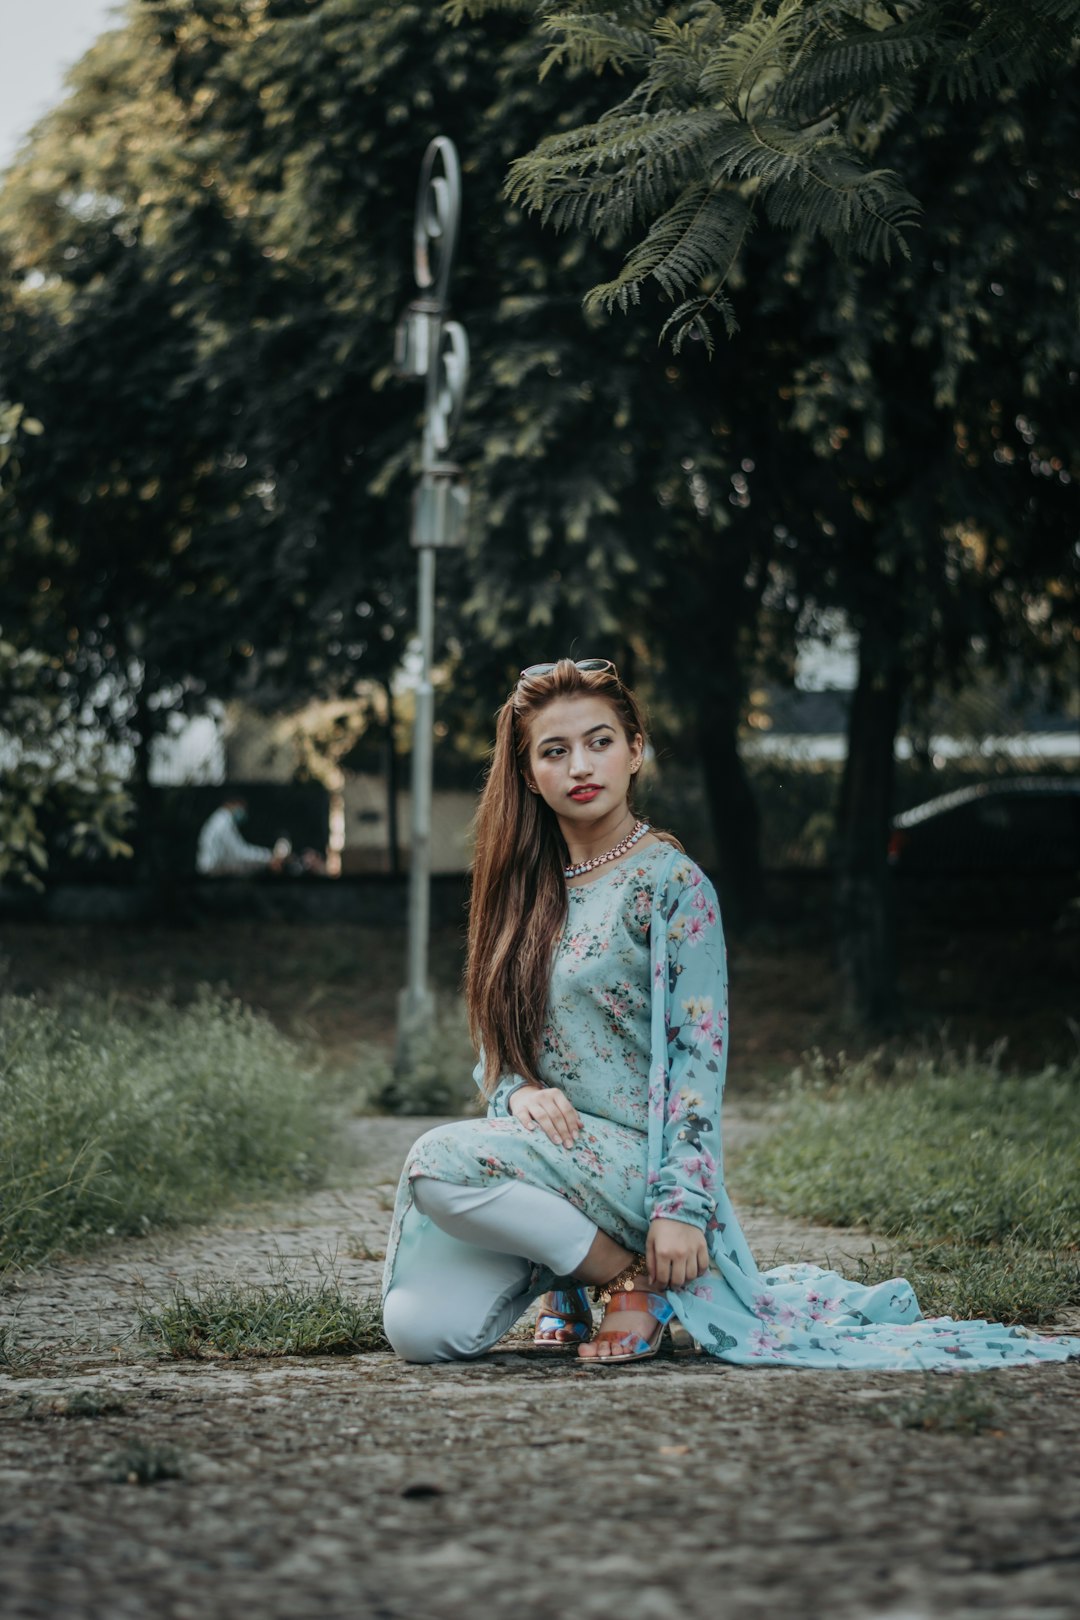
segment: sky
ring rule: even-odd
[[[118,9],[117,0],[0,0],[0,170],[10,163],[22,139],[41,115],[62,98],[64,74],[111,23]]]

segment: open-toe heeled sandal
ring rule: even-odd
[[[594,1331],[594,1322],[587,1291],[584,1287],[565,1290],[553,1290],[541,1296],[533,1343],[535,1348],[546,1350],[566,1350],[591,1341]],[[541,1333],[554,1334],[569,1329],[573,1337],[566,1338],[541,1337]]]
[[[660,1346],[665,1330],[675,1314],[673,1308],[663,1295],[645,1289],[627,1288],[623,1291],[613,1293],[608,1301],[605,1322],[609,1313],[631,1311],[651,1316],[654,1326],[646,1338],[637,1333],[602,1329],[595,1337],[595,1343],[607,1342],[610,1346],[608,1353],[579,1358],[581,1365],[596,1367],[641,1360],[655,1356]]]

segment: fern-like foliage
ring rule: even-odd
[[[510,199],[542,214],[543,220],[559,229],[580,228],[594,235],[624,234],[641,221],[651,220],[707,168],[708,153],[724,122],[720,114],[703,110],[642,112],[632,109],[588,126],[545,139],[534,153],[513,163],[506,188]]]
[[[1075,66],[1080,20],[1079,0],[1023,0],[1023,4],[1009,4],[1007,0],[976,0],[970,5],[955,8],[941,5],[947,15],[955,9],[971,15],[968,27],[954,25],[948,36],[948,47],[933,65],[933,90],[943,90],[952,99],[969,101],[1007,88],[1018,90],[1070,65]]]
[[[589,293],[590,307],[626,309],[651,279],[677,306],[665,329],[677,344],[692,332],[705,337],[710,319],[735,320],[723,290],[756,212],[784,230],[829,242],[839,253],[886,261],[903,254],[920,210],[898,175],[871,162],[882,134],[927,100],[990,98],[1075,67],[1080,56],[1080,0],[723,0],[657,7],[630,0],[582,0],[572,9],[542,0],[452,0],[452,14],[475,16],[492,9],[527,10],[551,46],[544,66],[615,72],[620,89],[608,112],[594,123],[547,138],[511,167],[507,194],[557,228],[630,242],[620,274]]]
[[[783,0],[773,15],[758,15],[716,42],[701,77],[700,90],[703,97],[722,100],[737,115],[748,118],[765,103],[790,69],[805,29],[802,0]]]
[[[838,36],[833,30],[813,48],[803,51],[793,69],[777,89],[774,104],[777,111],[802,120],[820,118],[822,109],[852,104],[861,96],[879,91],[885,84],[900,89],[904,80],[930,64],[942,48],[941,33],[919,15],[881,33],[851,28]]]
[[[645,239],[629,253],[619,277],[592,289],[586,298],[586,308],[623,309],[640,301],[641,288],[647,279],[654,279],[666,295],[674,298],[686,287],[712,276],[723,280],[728,276],[751,226],[752,211],[748,203],[735,192],[700,181],[687,186],[675,203],[652,224]]]
[[[516,13],[534,16],[540,8],[531,0],[443,0],[442,11],[449,22],[454,25],[477,19],[492,13]]]
[[[555,36],[541,66],[540,77],[544,77],[555,67],[580,67],[596,72],[608,67],[620,72],[629,68],[643,69],[655,56],[656,42],[650,26],[651,15],[642,8],[642,26],[632,26],[608,16],[589,16],[557,14],[543,23],[544,31]]]

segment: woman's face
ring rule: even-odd
[[[552,700],[530,721],[527,779],[532,781],[547,805],[562,819],[587,825],[624,812],[631,779],[642,758],[643,740],[640,734],[628,740],[614,704],[600,696],[579,695]]]

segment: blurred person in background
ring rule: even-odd
[[[209,817],[200,830],[196,858],[196,870],[200,876],[234,876],[266,871],[277,873],[283,872],[288,849],[281,849],[281,841],[272,849],[249,843],[240,830],[248,815],[247,801],[241,796],[229,796]]]

